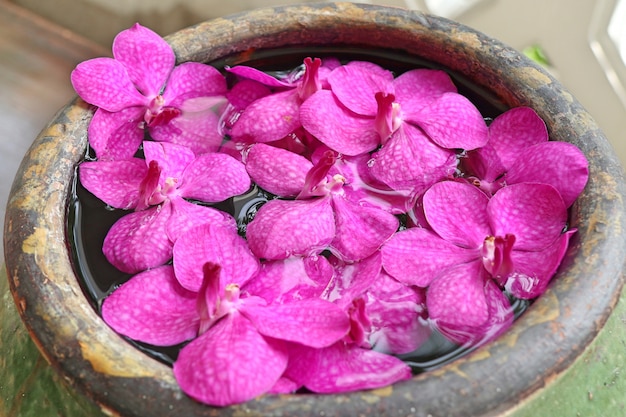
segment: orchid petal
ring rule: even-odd
[[[533,109],[526,107],[517,107],[508,110],[495,118],[489,127],[489,142],[488,146],[493,148],[497,154],[505,171],[514,167],[522,150],[534,145],[548,141],[548,133],[544,122]]]
[[[163,96],[166,104],[172,106],[181,107],[183,102],[190,99],[200,97],[223,96],[227,93],[226,79],[218,70],[209,65],[197,62],[186,62],[175,67],[172,72],[167,83]]]
[[[535,182],[549,184],[555,187],[559,192],[566,206],[570,207],[583,190],[587,182],[589,173],[588,162],[585,156],[579,148],[572,144],[565,142],[548,141],[526,148],[520,152],[518,157],[505,176],[506,183],[510,185],[521,182]]]
[[[284,259],[293,255],[308,255],[324,249],[332,240],[335,234],[335,220],[330,200],[326,198],[308,200],[270,200],[260,208],[252,222],[247,225],[247,237],[250,248],[257,257],[268,259]]]
[[[427,287],[438,275],[455,266],[479,258],[476,250],[466,249],[455,245],[441,238],[429,230],[418,228],[411,228],[397,233],[381,247],[382,261],[384,270],[403,284]]]
[[[364,295],[367,290],[375,283],[378,278],[381,271],[382,263],[382,258],[379,252],[375,252],[374,254],[358,262],[353,262],[347,263],[336,259],[332,262],[335,272],[333,277],[326,289],[323,298],[333,302],[346,309],[352,304],[354,300]]]
[[[209,224],[204,224],[189,230],[176,241],[173,248],[174,266],[177,278],[183,287],[193,291],[199,291],[204,278],[203,267],[208,262],[221,266],[221,281],[223,286],[232,283],[242,286],[256,273],[259,268],[258,260],[254,257],[246,245],[246,241],[231,229]]]
[[[249,319],[261,334],[277,339],[300,343],[306,346],[318,348],[327,347],[343,338],[348,332],[350,325],[348,315],[338,306],[328,301],[317,298],[311,298],[280,304],[273,304],[269,306],[257,306],[244,304],[241,308],[241,313]]]
[[[253,181],[263,189],[275,195],[282,197],[295,197],[303,190],[307,174],[313,165],[310,161],[302,156],[284,149],[260,143],[252,146],[248,153],[246,161],[246,169]]]
[[[175,56],[172,49],[163,38],[151,30],[136,23],[130,28],[119,33],[114,39],[112,49],[115,60],[123,64],[130,78],[139,91],[150,97],[158,95],[165,84],[175,64]]]
[[[147,168],[144,160],[137,158],[119,161],[106,161],[84,162],[79,165],[79,175],[80,183],[89,191],[105,203],[115,208],[122,209],[131,209],[136,207],[139,199],[141,182],[147,173]]]
[[[178,238],[189,230],[197,226],[210,223],[217,226],[232,230],[233,232],[237,232],[237,224],[234,218],[228,214],[220,210],[198,204],[191,203],[181,198],[174,198],[169,201],[172,207],[172,213],[166,227],[166,231],[169,238],[172,242],[176,242]]]
[[[372,323],[372,331],[369,337],[369,341],[375,351],[393,354],[405,354],[415,350],[428,339],[431,333],[430,327],[422,324],[419,319],[425,314],[426,306],[426,298],[423,290],[413,288],[399,282],[387,274],[381,273],[379,279],[374,282],[368,292],[366,311]]]
[[[444,93],[415,114],[406,114],[405,120],[417,125],[439,146],[449,149],[460,149],[471,150],[484,146],[488,140],[488,128],[481,114],[471,101],[461,94],[453,93]]]
[[[365,63],[357,61],[354,61],[349,64],[337,68],[329,74],[328,79],[332,91],[340,103],[351,111],[361,116],[368,116],[372,117],[376,115],[378,105],[375,99],[375,94],[379,92],[393,94],[393,74],[389,71],[382,68],[372,63]]]
[[[507,277],[504,283],[504,287],[514,296],[521,299],[533,299],[544,293],[547,286],[557,270],[567,250],[570,238],[577,230],[570,230],[563,234],[551,245],[544,250],[536,252],[528,251],[513,251],[512,256],[515,267],[515,272]]]
[[[166,226],[171,214],[171,207],[168,203],[142,211],[129,213],[121,218],[111,227],[104,240],[102,250],[108,261],[120,271],[132,274],[165,264],[172,256],[172,244],[166,233]]]
[[[250,178],[243,164],[234,158],[226,154],[218,153],[207,153],[199,156],[187,166],[182,176],[182,180],[179,186],[179,191],[183,197],[210,203],[222,201],[234,196],[242,194],[249,190],[251,185]]]
[[[204,403],[216,406],[225,406],[247,401],[267,392],[275,385],[286,368],[288,359],[287,351],[283,342],[264,338],[245,317],[236,313],[224,317],[206,332],[183,348],[173,366],[174,375],[182,390],[191,397]]]
[[[302,382],[305,387],[316,393],[336,393],[378,388],[390,385],[396,382],[411,379],[411,369],[398,358],[371,350],[360,348],[353,344],[350,345],[340,342],[330,347],[318,350],[308,349],[291,361],[287,372],[289,376],[294,375],[294,380]],[[311,369],[302,369],[307,366]]]
[[[374,118],[360,116],[354,113],[339,103],[333,93],[327,90],[319,90],[303,103],[300,109],[300,119],[303,127],[327,146],[336,151],[343,154],[353,156],[374,150],[380,144],[380,138],[374,127]]]
[[[378,151],[374,155],[370,165],[371,174],[377,180],[384,183],[396,191],[419,194],[436,182],[448,177],[453,173],[456,166],[456,157],[452,151],[440,147],[435,144],[417,128],[405,123],[394,133],[389,141]]]
[[[284,92],[274,94],[260,98],[248,106],[241,115],[232,128],[231,133],[233,140],[251,143],[264,143],[278,140],[291,133],[300,126],[300,119],[299,115],[300,101],[296,90],[289,90]]]
[[[276,88],[293,88],[294,84],[290,82],[285,82],[278,79],[258,69],[252,67],[241,65],[236,65],[238,66],[225,68],[228,72],[243,78],[257,82],[269,87]]]
[[[78,95],[86,102],[111,112],[116,112],[128,107],[139,106],[145,106],[148,100],[134,86],[124,66],[119,62],[110,58],[95,58],[78,64],[71,74],[71,82]]]
[[[172,346],[193,338],[197,336],[199,325],[199,319],[195,308],[197,293],[186,290],[177,282],[172,266],[162,266],[138,274],[123,284],[104,300],[102,307],[102,316],[106,323],[119,333],[138,341],[159,346]]]
[[[412,113],[428,105],[436,98],[444,93],[451,92],[456,93],[457,89],[450,77],[446,72],[441,70],[421,69],[414,69],[406,72],[398,76],[393,82],[396,100],[405,112]]]
[[[164,142],[144,141],[143,146],[146,163],[152,161],[156,161],[162,170],[160,181],[163,183],[168,178],[172,178],[180,180],[186,167],[194,160],[195,156],[193,152],[189,148],[179,145]]]
[[[172,143],[190,148],[195,154],[199,154],[218,151],[223,141],[223,136],[219,130],[219,116],[215,114],[213,109],[206,109],[206,110],[195,112],[188,112],[184,111],[177,117],[171,120],[166,124],[150,126],[149,130],[152,137],[155,141]]]
[[[227,93],[228,102],[232,104],[236,108],[234,109],[242,110],[249,106],[253,102],[263,97],[271,94],[271,90],[264,85],[258,82],[250,80],[241,80],[234,85]]]
[[[129,107],[116,112],[109,112],[101,108],[97,109],[88,127],[88,132],[89,144],[93,148],[97,158],[103,160],[116,160],[132,158],[139,148],[143,140],[145,132],[143,128],[143,115],[145,111],[143,107]]]
[[[292,257],[282,260],[265,262],[260,270],[246,285],[243,289],[249,293],[263,298],[269,303],[284,303],[297,300],[320,297],[333,276],[334,270],[326,258],[316,255],[308,257]]]
[[[445,240],[462,247],[471,248],[477,248],[481,246],[485,238],[492,234],[487,213],[487,207],[489,199],[483,192],[476,187],[463,182],[449,181],[443,181],[434,185],[424,193],[423,200],[424,211],[427,221],[434,231]]]
[[[493,231],[495,236],[515,235],[515,243],[514,250],[529,250],[534,251],[541,250],[550,245],[560,236],[567,223],[568,216],[565,205],[557,190],[550,185],[535,183],[520,183],[501,188],[491,199],[487,208],[492,224]]]

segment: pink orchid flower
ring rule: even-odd
[[[249,190],[250,180],[242,163],[225,154],[207,153],[196,157],[192,151],[186,147],[164,142],[147,142],[143,144],[145,159],[134,158],[129,160],[85,162],[79,166],[79,176],[84,187],[107,204],[115,208],[136,210],[119,219],[111,228],[104,240],[103,251],[109,262],[121,271],[132,274],[163,264],[171,258],[173,243],[184,231],[198,224],[213,222],[236,228],[235,220],[225,213],[210,207],[192,203],[188,199],[211,203],[219,202]]]
[[[567,207],[572,204],[585,187],[588,177],[588,162],[582,151],[574,145],[566,142],[550,141],[544,122],[530,107],[519,107],[508,110],[493,120],[489,127],[489,141],[484,147],[468,152],[466,158],[462,159],[464,167],[470,171],[468,179],[487,193],[492,194],[503,186],[524,182],[533,182],[549,184],[555,187],[560,193]]]
[[[316,254],[327,248],[336,251],[339,256],[346,260],[359,260],[371,255],[397,230],[399,223],[397,218],[387,211],[373,206],[359,205],[346,196],[351,193],[344,176],[334,168],[339,155],[329,150],[324,151],[315,164],[300,155],[264,144],[255,144],[248,153],[246,165],[249,174],[263,188],[280,196],[292,197],[297,196],[295,200],[273,199],[261,207],[252,222],[248,224],[246,237],[253,252],[260,258],[271,260],[284,259],[294,255],[305,256]],[[279,167],[274,164],[275,160],[281,160]]]
[[[447,326],[448,333],[463,329],[462,341],[467,341],[472,328],[476,337],[493,330],[487,324],[494,320],[490,312],[501,312],[507,303],[499,294],[495,300],[492,295],[502,293],[494,289],[492,281],[507,289],[516,298],[531,299],[542,293],[555,272],[563,257],[573,230],[563,233],[567,225],[567,209],[558,191],[550,185],[537,183],[519,183],[500,189],[491,199],[476,187],[465,183],[449,181],[435,184],[423,196],[424,214],[432,230],[416,227],[399,232],[381,248],[384,269],[396,279],[407,284],[428,288],[427,303],[430,319],[441,327]],[[499,323],[507,323],[510,319],[501,313]],[[460,316],[457,309],[464,312]]]
[[[266,87],[274,93],[265,95],[253,101],[243,108],[230,132],[232,139],[237,142],[252,143],[265,143],[279,140],[291,134],[301,127],[299,113],[301,104],[314,93],[322,88],[322,79],[328,71],[327,67],[322,66],[322,60],[318,58],[304,58],[304,71],[286,80],[277,79],[255,68],[244,66],[236,66],[227,70],[247,82],[246,87],[250,85],[250,80]],[[237,103],[247,102],[233,92],[241,92],[246,97],[251,96],[247,87],[245,90],[237,89],[231,92],[229,97]]]
[[[80,63],[71,74],[71,81],[78,95],[87,102],[98,107],[90,124],[88,132],[90,144],[99,159],[125,159],[133,156],[141,144],[146,128],[154,140],[175,143],[187,146],[199,153],[217,150],[222,140],[222,135],[218,130],[219,117],[214,110],[225,102],[224,96],[227,90],[225,78],[213,67],[200,63],[190,62],[175,66],[175,55],[170,46],[158,34],[136,23],[132,28],[119,33],[113,41],[113,58],[96,58]]]

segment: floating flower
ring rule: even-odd
[[[250,180],[242,163],[225,154],[209,153],[196,157],[187,147],[168,143],[144,142],[145,159],[134,158],[130,160],[85,162],[79,166],[80,180],[85,187],[104,202],[116,208],[136,210],[119,219],[108,232],[102,249],[110,263],[123,272],[136,273],[142,270],[161,265],[171,259],[173,243],[185,231],[191,227],[202,223],[213,222],[236,228],[234,219],[225,213],[215,209],[192,203],[185,199],[191,199],[211,203],[220,201],[249,190]]]
[[[567,225],[567,209],[557,190],[550,185],[534,183],[521,183],[502,188],[490,200],[483,192],[469,184],[448,181],[435,184],[424,195],[423,202],[426,219],[432,229],[412,228],[398,233],[382,247],[383,265],[386,271],[401,282],[429,288],[427,305],[446,305],[453,302],[464,314],[460,317],[449,308],[440,310],[456,316],[437,316],[436,310],[428,309],[431,320],[452,324],[465,320],[463,328],[473,327],[482,335],[486,329],[481,325],[490,319],[489,308],[500,311],[501,305],[491,305],[485,291],[494,292],[485,276],[510,289],[517,298],[533,298],[542,292],[554,274],[564,254],[572,230],[562,234]],[[451,287],[450,291],[435,291],[432,286]],[[540,256],[543,262],[535,262]],[[459,285],[460,277],[465,284]],[[466,275],[472,271],[472,278]]]
[[[494,119],[489,128],[489,141],[485,146],[467,153],[467,157],[463,159],[464,166],[470,171],[469,179],[490,195],[503,186],[524,182],[538,182],[552,185],[559,191],[565,203],[569,207],[583,190],[588,178],[588,163],[583,153],[574,145],[566,142],[548,141],[548,135],[545,124],[535,111],[527,107],[519,107],[508,110]]]
[[[218,118],[213,109],[225,102],[226,84],[224,77],[213,67],[199,63],[191,62],[175,66],[175,56],[170,46],[157,34],[136,23],[132,28],[119,33],[113,41],[113,58],[97,58],[80,63],[71,74],[71,81],[79,96],[89,103],[98,107],[88,129],[89,141],[99,159],[126,159],[134,155],[144,138],[144,131],[148,129],[153,139],[189,146],[197,152],[216,151],[223,138],[218,129]]]

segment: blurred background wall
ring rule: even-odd
[[[588,109],[608,136],[626,166],[626,97],[623,86],[626,82],[626,67],[618,49],[626,49],[626,0],[379,0],[360,1],[420,10],[452,18],[490,35],[520,50],[538,47],[546,56],[554,72],[579,101]],[[257,7],[305,2],[295,0],[41,0],[10,0],[109,49],[116,33],[138,22],[164,35],[204,20]]]

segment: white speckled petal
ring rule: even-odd
[[[354,61],[346,65],[337,68],[330,73],[328,79],[332,91],[341,103],[351,111],[361,116],[366,116],[375,117],[378,106],[375,97],[376,93],[380,92],[393,94],[393,74],[389,71],[369,62]]]
[[[536,183],[520,183],[501,188],[491,199],[487,208],[495,236],[504,236],[508,233],[515,235],[514,250],[529,250],[536,251],[541,250],[552,244],[561,234],[566,225],[568,218],[567,209],[558,191],[551,185]]]
[[[452,267],[479,257],[478,251],[459,247],[441,238],[429,230],[421,228],[411,228],[397,233],[386,243],[381,248],[383,268],[388,273],[399,281],[408,285],[415,285],[421,287],[427,287],[439,274]]]
[[[251,183],[250,178],[244,165],[233,157],[229,155],[221,153],[207,153],[199,156],[188,165],[183,173],[179,187],[179,191],[183,197],[209,203],[218,202],[222,201],[234,196],[242,194],[249,190]]]
[[[175,64],[175,55],[168,43],[153,31],[136,23],[130,28],[119,33],[114,39],[112,49],[115,59],[124,65],[132,81],[145,96],[153,96],[158,95],[166,82]]]
[[[253,221],[248,224],[247,231],[248,243],[252,251],[257,257],[271,260],[284,259],[293,255],[308,255],[316,253],[322,250],[331,242],[335,235],[335,222],[332,207],[328,198],[309,200],[272,200],[263,205],[257,213]]]
[[[302,156],[288,150],[260,143],[252,146],[247,156],[246,163],[246,169],[253,181],[263,189],[271,193],[281,197],[296,197],[302,190],[305,184],[306,176],[313,165],[309,160]]]
[[[163,95],[166,105],[173,106],[177,108],[181,108],[184,101],[194,98],[200,97],[223,96],[227,93],[227,89],[225,77],[216,69],[212,66],[196,62],[186,62],[175,67],[170,76]]]
[[[147,173],[147,168],[144,160],[137,158],[118,161],[104,161],[84,162],[79,165],[79,176],[81,184],[89,191],[105,203],[115,208],[122,209],[128,209],[135,208],[138,202],[141,182]]]
[[[481,190],[474,186],[463,182],[449,181],[443,181],[434,185],[424,194],[423,201],[424,212],[427,220],[434,231],[445,240],[465,248],[479,248],[486,237],[492,234],[487,213],[487,205],[490,199]]]
[[[110,229],[105,238],[102,249],[108,261],[121,271],[132,274],[162,265],[169,261],[172,256],[172,244],[166,233],[166,225],[171,215],[171,207],[168,203],[142,211],[129,213],[120,218]]]
[[[148,99],[135,88],[124,66],[119,62],[110,58],[95,58],[79,63],[71,74],[71,81],[75,90],[82,99],[91,104],[111,112],[116,112],[128,107],[147,105]]]
[[[196,310],[197,293],[188,291],[181,287],[175,277],[172,266],[162,266],[136,275],[123,284],[104,300],[102,307],[102,316],[106,323],[116,331],[132,339],[158,346],[169,346],[178,344],[197,336],[200,319]]]
[[[241,313],[249,319],[261,334],[274,338],[298,343],[308,346],[319,348],[329,346],[346,336],[350,327],[350,322],[347,313],[335,304],[318,298],[311,298],[281,304],[277,303],[267,306],[250,305],[244,304],[241,309]]]
[[[167,225],[167,232],[168,236],[172,242],[176,242],[178,238],[192,228],[205,224],[211,224],[227,228],[235,232],[237,231],[237,225],[235,219],[228,214],[215,208],[189,202],[181,198],[175,198],[169,201],[173,210]]]
[[[225,406],[248,401],[269,391],[277,382],[286,368],[288,359],[288,354],[283,342],[264,338],[246,318],[236,313],[225,317],[203,334],[182,349],[173,367],[174,375],[184,393],[199,401],[213,406]]]
[[[165,142],[144,141],[143,146],[146,163],[155,160],[161,169],[161,182],[165,181],[168,177],[176,179],[180,181],[186,168],[195,158],[193,151],[188,148],[183,146]]]
[[[97,158],[101,160],[128,159],[134,156],[143,141],[145,132],[142,126],[143,121],[144,107],[129,107],[117,112],[109,112],[101,108],[97,109],[88,127],[88,132],[89,144],[94,150]]]
[[[174,245],[173,253],[176,276],[183,287],[193,291],[199,291],[204,278],[203,267],[208,262],[221,266],[221,279],[222,287],[230,283],[235,283],[242,286],[256,273],[259,267],[258,261],[249,250],[245,240],[239,236],[235,230],[210,224],[206,224],[193,228],[181,235]]]

